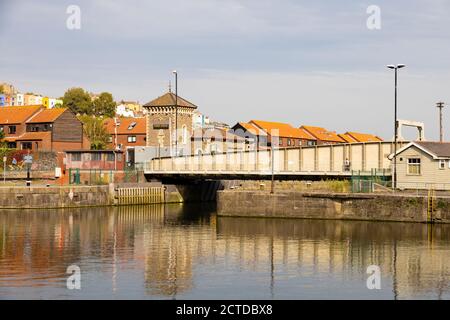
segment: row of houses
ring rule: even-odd
[[[280,147],[289,148],[293,148],[301,146],[324,145],[342,143],[371,142],[384,141],[379,137],[372,134],[359,133],[355,132],[348,132],[341,134],[316,126],[310,126],[304,125],[297,128],[285,123],[256,120],[252,120],[247,123],[238,123],[231,128],[238,134],[251,139],[256,142],[256,145],[263,148],[269,146],[273,143]]]
[[[83,126],[74,113],[65,108],[60,108],[48,109],[44,106],[40,105],[34,105],[32,106],[8,107],[0,108],[0,130],[4,135],[4,140],[9,148],[15,148],[23,150],[44,151],[54,151],[59,152],[76,149],[90,149],[90,144],[83,131]]]
[[[13,90],[7,90],[3,89],[3,93],[0,92],[0,107],[13,106],[23,106],[38,105],[42,105],[47,108],[63,107],[63,102],[61,99],[53,98],[46,96],[39,95],[31,93],[18,93]]]

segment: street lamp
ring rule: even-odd
[[[397,81],[398,77],[397,73],[398,69],[404,68],[406,66],[403,64],[399,64],[397,65],[387,65],[387,68],[395,70],[395,91],[394,112],[394,153],[393,184],[393,190],[395,191],[397,187],[397,161],[396,154],[397,150],[398,130],[397,109]]]
[[[178,74],[176,70],[174,70],[173,73],[175,76],[175,156],[179,155],[178,154],[178,145],[177,147],[178,141],[178,84],[177,86],[178,78]]]

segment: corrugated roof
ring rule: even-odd
[[[187,107],[196,109],[198,107],[197,106],[183,98],[179,96],[177,99],[175,94],[171,92],[169,92],[143,105],[145,107],[171,107],[175,106],[177,100],[177,106],[183,107]]]
[[[313,126],[302,126],[301,128],[305,130],[319,140],[329,142],[346,142],[345,140],[338,136],[336,132],[332,132],[325,129],[325,128]]]
[[[119,124],[117,127],[117,134],[146,134],[146,118],[118,118],[117,121]],[[115,134],[115,126],[114,119],[108,117],[104,123],[109,134]]]
[[[0,124],[18,124],[23,123],[39,110],[45,108],[41,105],[35,105],[31,106],[24,106],[4,107],[0,107]]]
[[[288,124],[284,123],[277,122],[273,122],[258,120],[251,120],[250,123],[255,125],[263,130],[268,134],[274,136],[290,138],[295,138],[309,140],[316,140],[315,137],[310,134],[301,128],[295,128]]]
[[[66,110],[69,110],[66,108],[54,108],[52,109],[44,109],[32,116],[26,123],[48,123],[56,121]]]

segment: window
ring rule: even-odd
[[[81,153],[75,153],[71,154],[71,160],[74,161],[81,161]]]
[[[136,141],[136,136],[128,136],[128,142],[131,143],[135,143]]]
[[[287,139],[287,145],[290,146],[291,146],[291,139]]]
[[[31,150],[32,148],[32,143],[30,142],[24,142],[20,145],[22,145],[22,150]]]
[[[182,128],[182,144],[186,144],[187,142],[187,129],[186,125],[183,125]]]
[[[409,159],[408,160],[408,164],[407,173],[411,175],[420,175],[421,173],[421,159],[419,158],[411,158]]]
[[[107,156],[107,161],[114,161],[115,159],[114,153],[108,153]]]
[[[132,122],[128,127],[128,128],[126,129],[131,130],[135,127],[137,123],[136,122]]]
[[[316,145],[316,141],[312,140],[308,141],[307,144],[308,146],[312,146]]]
[[[442,169],[446,169],[445,168],[446,161],[444,160],[439,160],[439,169],[444,170]]]
[[[92,161],[100,161],[101,159],[101,153],[92,153],[91,157]]]
[[[9,126],[9,134],[15,134],[16,132],[16,126]]]

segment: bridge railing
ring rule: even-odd
[[[393,151],[393,144],[389,142],[374,142],[372,143],[363,143],[328,145],[286,149],[275,149],[272,155],[272,150],[242,151],[236,151],[228,153],[158,158],[154,158],[145,164],[145,173],[149,174],[154,173],[213,173],[218,172],[267,174],[272,172],[279,173],[296,173],[300,172],[311,173],[351,175],[351,171],[358,171],[365,175],[370,175],[370,171],[374,170],[379,175],[389,175],[391,163],[387,156]]]

